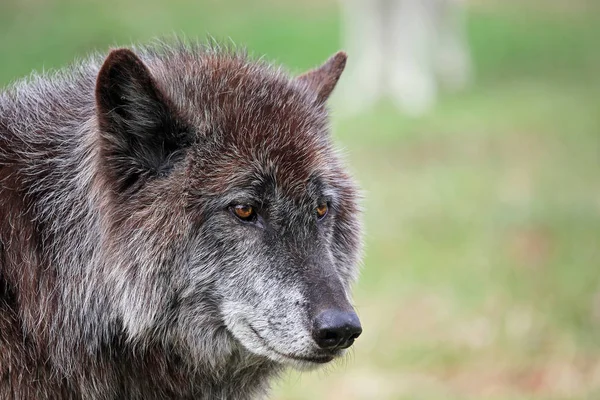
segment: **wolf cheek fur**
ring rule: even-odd
[[[349,300],[349,287],[355,278],[362,244],[357,189],[335,153],[328,132],[325,104],[344,68],[346,56],[340,52],[318,68],[292,80],[279,70],[231,52],[182,46],[161,46],[135,50],[113,50],[105,60],[93,59],[54,77],[38,77],[22,82],[0,95],[0,378],[0,398],[252,398],[266,394],[269,379],[285,366],[309,368],[340,357],[362,331]]]

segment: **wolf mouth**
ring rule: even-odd
[[[247,324],[250,329],[267,349],[283,357],[291,359],[298,361],[323,364],[329,362],[334,359],[334,355],[331,354],[311,357],[307,357],[290,354],[281,352],[275,349],[269,345],[266,339],[261,336],[257,330],[253,328],[251,324],[246,321]]]

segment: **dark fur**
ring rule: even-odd
[[[98,56],[52,77],[37,77],[18,83],[0,96],[0,399],[71,398],[118,399],[129,398],[251,398],[266,393],[269,379],[285,365],[306,366],[311,358],[321,357],[308,340],[308,320],[326,306],[349,308],[347,293],[355,276],[361,243],[356,188],[335,155],[328,132],[325,102],[343,70],[346,55],[339,53],[318,69],[293,80],[271,67],[231,52],[196,47],[163,45],[135,50],[114,50],[105,60]],[[250,227],[231,216],[228,205],[251,201],[260,212],[260,223]],[[330,216],[318,224],[312,211],[320,200],[330,202]],[[267,343],[290,352],[297,360],[262,347]],[[247,327],[259,329],[257,338],[247,332]]]

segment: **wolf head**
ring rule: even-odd
[[[356,187],[336,155],[328,129],[325,103],[344,69],[346,54],[339,52],[320,67],[293,79],[267,65],[248,61],[244,56],[217,51],[196,54],[192,51],[138,52],[121,49],[110,52],[98,74],[96,88],[96,109],[99,134],[97,164],[101,182],[102,246],[106,255],[105,274],[114,308],[111,312],[121,322],[130,340],[142,342],[160,340],[179,345],[190,352],[193,362],[209,358],[216,359],[240,351],[280,364],[307,367],[330,361],[344,352],[361,333],[360,322],[350,303],[349,287],[356,277],[361,245],[360,213]]]

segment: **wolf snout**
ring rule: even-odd
[[[325,309],[314,319],[312,336],[316,343],[323,349],[331,350],[344,349],[350,347],[353,343],[355,339],[359,337],[362,332],[360,321],[356,313],[352,311],[347,311],[335,309]]]

